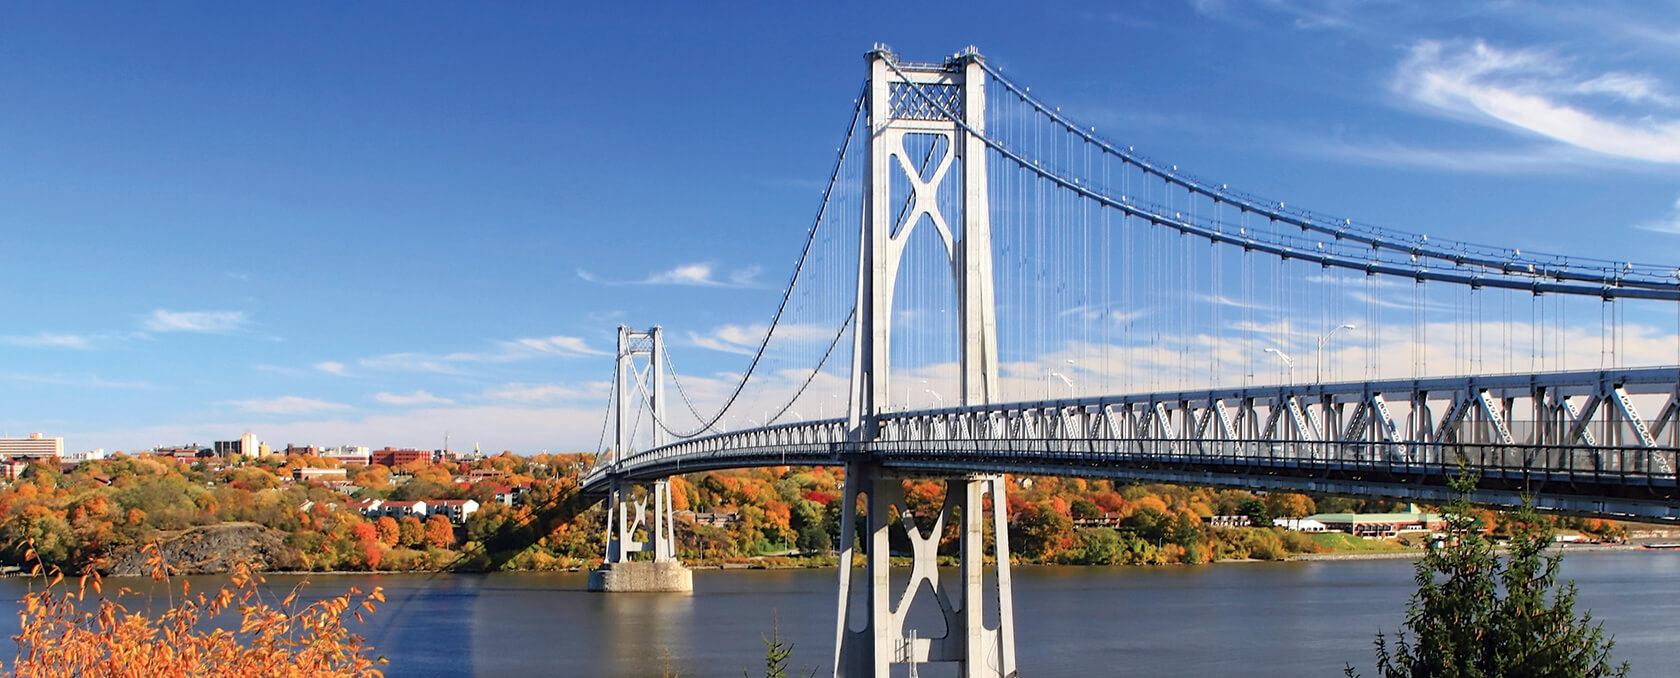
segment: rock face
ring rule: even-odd
[[[238,562],[251,562],[259,569],[269,569],[282,560],[289,559],[291,549],[285,545],[281,533],[254,523],[236,522],[194,528],[161,539],[160,548],[165,563],[171,566],[176,574],[206,574],[227,572]],[[106,574],[113,576],[135,576],[152,574],[147,555],[136,547],[115,560]]]

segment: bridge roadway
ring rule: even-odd
[[[1657,368],[1335,383],[1097,397],[883,413],[869,420],[874,435],[858,441],[844,418],[799,422],[694,438],[601,463],[584,477],[583,492],[598,496],[615,480],[637,484],[683,473],[773,465],[841,465],[865,457],[892,474],[942,476],[998,472],[1312,492],[1438,502],[1447,498],[1446,480],[1463,458],[1483,479],[1475,501],[1492,506],[1515,506],[1529,493],[1541,511],[1667,521],[1680,520],[1680,458],[1680,367]],[[1663,403],[1651,419],[1640,416],[1637,401]]]

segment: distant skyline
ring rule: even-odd
[[[705,375],[742,369],[738,348],[768,318],[799,249],[865,72],[862,54],[880,41],[908,60],[933,61],[973,44],[1002,72],[1106,138],[1232,187],[1381,226],[1527,250],[1680,265],[1680,3],[1465,2],[1429,3],[1198,0],[1181,3],[970,3],[961,10],[870,2],[837,7],[640,3],[630,6],[223,6],[200,4],[0,7],[0,231],[10,257],[0,276],[0,430],[64,437],[66,450],[132,450],[256,434],[270,444],[442,447],[491,451],[594,451],[600,434],[617,325],[666,327],[676,362]]]

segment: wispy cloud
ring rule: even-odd
[[[349,405],[322,400],[297,396],[284,396],[276,398],[228,401],[229,404],[249,412],[268,414],[299,414],[332,411],[340,411],[352,409]]]
[[[171,311],[163,309],[158,309],[145,319],[144,326],[149,330],[159,332],[230,332],[238,329],[246,323],[245,313],[238,311]]]
[[[85,350],[93,348],[87,337],[76,335],[41,332],[34,335],[22,336],[7,336],[0,339],[5,343],[25,347],[48,348],[61,348]]]
[[[1662,217],[1637,224],[1637,228],[1649,231],[1672,234],[1680,234],[1680,199],[1677,199],[1673,208],[1667,214]]]
[[[440,356],[415,352],[400,352],[360,359],[357,364],[364,368],[383,371],[402,371],[429,372],[443,374],[459,374],[463,371],[457,366],[446,361]]]
[[[114,381],[105,379],[92,374],[54,374],[50,375],[22,374],[13,373],[5,376],[11,379],[24,382],[90,388],[121,389],[146,389],[155,388],[150,382],[140,381]]]
[[[666,271],[655,272],[639,280],[609,280],[583,269],[577,269],[577,274],[582,280],[605,285],[671,285],[734,288],[758,287],[757,277],[761,269],[755,265],[723,273],[717,270],[709,263],[682,264]]]
[[[724,325],[704,334],[689,331],[687,338],[692,345],[722,352],[746,355],[752,355],[763,341],[769,326],[764,324],[747,325]],[[837,328],[823,327],[812,324],[783,323],[777,326],[772,343],[778,346],[832,341]]]
[[[486,390],[482,396],[489,400],[528,403],[578,398],[586,394],[575,388],[553,384],[540,384],[510,383],[502,386]]]
[[[454,402],[452,399],[440,397],[423,390],[417,390],[412,393],[404,394],[397,394],[385,392],[380,392],[375,396],[375,400],[381,403],[404,406],[442,404],[450,404]]]
[[[346,365],[340,362],[332,361],[325,361],[314,363],[313,368],[318,371],[338,376],[346,376]]]
[[[447,374],[459,374],[464,372],[463,364],[502,363],[548,357],[582,357],[612,355],[607,351],[591,348],[582,338],[556,335],[547,337],[523,338],[496,342],[489,350],[457,352],[442,354],[415,352],[393,353],[361,359],[357,364],[368,369],[387,371],[414,371]]]
[[[1366,164],[1391,167],[1418,168],[1466,174],[1495,175],[1553,174],[1611,164],[1609,160],[1600,155],[1571,147],[1550,145],[1537,148],[1495,149],[1434,148],[1388,141],[1365,142],[1307,140],[1294,146],[1319,155]]]
[[[1573,63],[1542,49],[1506,50],[1481,42],[1448,42],[1422,40],[1415,43],[1393,77],[1394,90],[1423,105],[1469,121],[1515,129],[1612,157],[1666,163],[1680,163],[1680,121],[1669,110],[1674,101],[1657,78],[1644,74],[1615,72],[1581,74]],[[1603,109],[1611,107],[1621,111],[1644,108],[1634,113],[1613,114]]]

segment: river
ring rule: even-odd
[[[763,675],[763,641],[776,617],[782,638],[794,644],[791,666],[828,676],[832,660],[835,577],[833,570],[696,570],[694,595],[587,593],[584,574],[408,575],[316,575],[306,599],[336,594],[351,586],[384,586],[389,600],[359,631],[391,661],[386,674],[395,678],[458,678],[472,676],[659,676],[668,673],[688,677]],[[1020,567],[1014,568],[1018,658],[1023,677],[1140,676],[1338,676],[1349,661],[1372,676],[1372,634],[1399,626],[1413,584],[1410,560],[1370,560],[1116,568]],[[1589,609],[1616,641],[1614,656],[1632,662],[1634,676],[1680,676],[1680,552],[1619,551],[1569,553],[1562,574],[1579,585],[1577,611]],[[26,581],[0,580],[7,600],[20,597]],[[268,585],[288,589],[302,578],[275,574]],[[216,578],[195,578],[195,591],[218,584]],[[953,673],[923,666],[920,675],[930,678]]]

